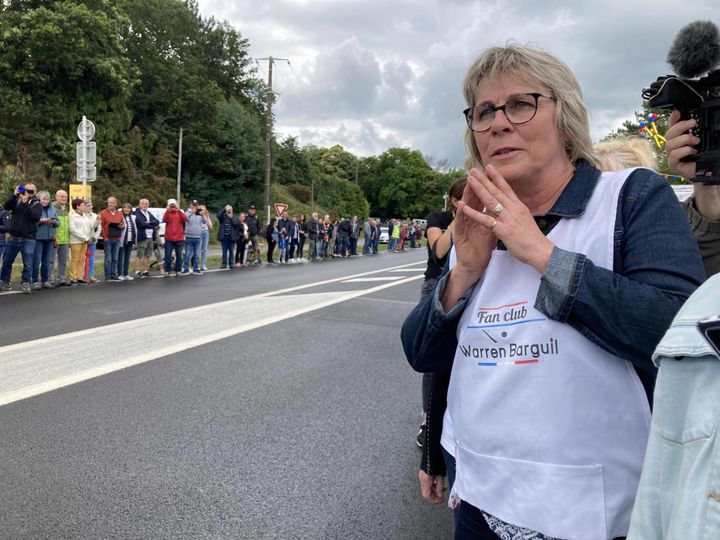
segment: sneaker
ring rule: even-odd
[[[73,287],[77,287],[78,285],[78,281],[76,280],[71,280],[70,282],[70,286]]]
[[[48,282],[44,282],[42,285],[42,288],[47,289],[54,289],[55,287],[52,283]]]
[[[42,288],[42,284],[39,282],[33,282],[32,285],[32,289],[35,290],[41,290]]]
[[[142,277],[150,277],[150,273],[149,271],[146,271],[142,272]]]
[[[175,277],[179,278],[183,276],[184,275],[180,272],[176,272],[175,275]]]
[[[425,441],[426,437],[425,434],[426,428],[426,424],[421,424],[418,433],[416,437],[416,443],[419,448],[423,448]]]
[[[10,283],[8,282],[0,282],[0,290],[3,291],[11,291],[12,289],[12,287]]]
[[[227,267],[227,265],[226,264],[222,264],[220,267],[220,269],[226,269]]]
[[[194,275],[198,275],[199,276],[203,275],[203,271],[201,270],[196,270],[198,271],[194,271]]]
[[[202,271],[208,271],[208,267],[206,266],[202,266]]]
[[[29,282],[25,282],[21,284],[21,288],[22,292],[26,294],[30,294],[31,292],[31,285]]]
[[[123,280],[118,277],[117,276],[115,277],[111,277],[109,281],[112,282],[120,282]]]
[[[190,275],[190,274],[189,270],[184,270],[179,273],[183,276],[187,276]]]
[[[133,276],[126,275],[125,277],[124,275],[124,280],[127,281],[132,281],[136,278],[131,277]]]

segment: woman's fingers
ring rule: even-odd
[[[512,201],[517,201],[518,199],[511,186],[507,182],[494,165],[488,165],[486,169],[486,176],[491,185],[496,188],[500,195],[506,197],[508,201],[499,200],[499,203],[506,204]]]

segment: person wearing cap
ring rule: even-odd
[[[166,223],[165,236],[165,261],[164,268],[166,278],[170,275],[172,264],[172,259],[173,249],[175,252],[175,268],[176,278],[181,276],[182,253],[185,241],[185,236],[184,225],[188,220],[187,215],[178,209],[178,204],[176,199],[169,199],[167,204],[168,205],[162,221]]]
[[[259,220],[256,214],[256,206],[251,204],[248,208],[248,212],[245,219],[245,222],[248,234],[248,242],[250,245],[250,250],[248,254],[248,260],[245,262],[249,265],[252,264],[261,265],[258,237],[260,230],[260,225]]]
[[[199,275],[203,273],[201,267],[201,251],[202,233],[203,225],[207,225],[207,214],[203,215],[197,200],[192,200],[190,209],[186,211],[187,221],[185,228],[185,242],[186,248],[183,269],[183,274],[190,274],[190,263],[193,262],[193,273]]]

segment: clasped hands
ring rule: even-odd
[[[477,169],[471,169],[462,198],[458,205],[453,235],[456,258],[455,271],[477,280],[482,276],[490,259],[490,254],[500,240],[517,260],[534,267],[542,275],[545,271],[554,245],[539,229],[530,210],[519,198],[497,169],[492,165],[488,165],[484,173]]]

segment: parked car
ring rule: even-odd
[[[388,227],[386,226],[381,226],[380,229],[380,233],[378,241],[381,244],[388,244],[389,242],[389,238]]]

